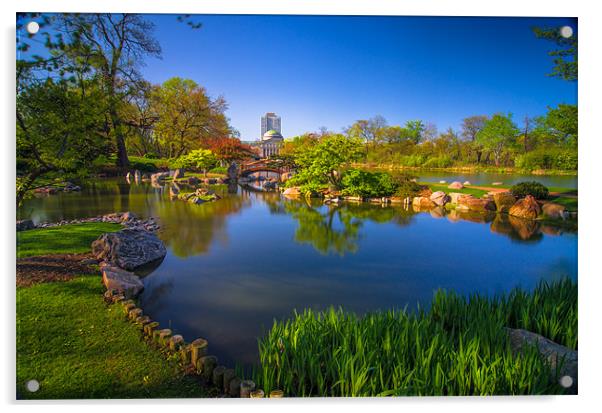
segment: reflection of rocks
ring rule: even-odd
[[[443,207],[442,207],[439,206],[434,208],[429,211],[431,216],[437,219],[446,217],[445,216],[445,211]]]
[[[196,177],[193,176],[188,178],[188,184],[193,185],[198,185],[200,183],[200,179]]]
[[[141,266],[163,258],[165,257],[167,251],[161,240],[155,235],[149,232],[143,230],[129,229],[125,229],[120,231],[111,233],[105,233],[92,243],[92,251],[95,257],[100,261],[104,261],[127,270],[133,270]]]
[[[546,225],[541,225],[540,229],[542,233],[544,233],[547,235],[558,236],[563,234],[562,228]]]
[[[185,173],[183,168],[179,168],[179,169],[174,170],[173,175],[173,181],[175,181],[178,179],[183,178]]]
[[[509,192],[498,192],[493,194],[493,199],[495,203],[498,212],[502,212],[507,213],[511,207],[515,204],[516,198]]]
[[[238,177],[239,172],[237,164],[233,161],[228,168],[227,171],[227,176],[230,182],[236,182]]]
[[[549,218],[554,219],[566,219],[568,216],[568,214],[565,207],[561,205],[550,202],[548,202],[543,205],[542,210],[544,215]]]
[[[524,219],[503,214],[497,214],[490,227],[491,231],[510,236],[511,238],[525,241],[529,240],[530,241],[541,239],[540,225],[537,221]]]
[[[173,182],[169,187],[169,195],[171,199],[177,198],[178,194],[180,193],[180,189],[178,185]]]
[[[439,206],[443,206],[448,202],[449,202],[450,198],[445,192],[441,191],[437,191],[432,194],[429,198],[432,202]]]
[[[541,208],[535,198],[528,194],[525,198],[521,199],[514,204],[509,210],[509,214],[515,217],[523,218],[528,219],[536,219],[541,212]]]
[[[141,172],[139,170],[135,170],[134,174],[134,178],[136,183],[140,183],[141,179]]]
[[[155,173],[151,175],[151,181],[153,182],[157,182],[163,179],[169,178],[170,174],[169,172],[158,172],[160,173]]]
[[[473,211],[467,210],[457,209],[451,212],[455,215],[450,219],[455,220],[462,220],[477,223],[486,223],[490,222],[495,218],[496,214],[490,211],[482,212]]]

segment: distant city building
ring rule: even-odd
[[[271,156],[277,155],[284,139],[281,133],[281,118],[274,113],[270,112],[261,117],[261,123],[260,152],[260,156],[263,158],[267,158]]]
[[[266,132],[273,130],[279,133],[282,133],[281,126],[281,117],[272,112],[268,112],[263,116],[261,118],[261,134],[260,138],[262,139]]]

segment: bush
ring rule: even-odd
[[[422,166],[426,159],[423,155],[414,154],[414,155],[401,156],[399,161],[402,166],[413,167],[417,167]]]
[[[143,155],[143,158],[150,159],[157,159],[160,157],[157,154],[153,153],[147,153]]]
[[[528,195],[531,195],[537,199],[547,199],[549,195],[549,191],[547,187],[538,182],[533,181],[531,182],[523,182],[513,185],[510,190],[513,195],[518,198],[523,198]]]
[[[210,173],[221,174],[227,174],[228,167],[216,167],[209,170]]]
[[[393,195],[396,192],[398,185],[392,177],[388,173],[374,172],[369,172],[356,169],[350,169],[344,172],[341,182],[343,195],[359,196],[364,197],[380,197]]]
[[[578,158],[576,150],[566,149],[540,149],[517,156],[514,161],[516,167],[524,169],[534,170],[535,169],[552,169],[573,170],[577,170],[578,166]]]
[[[407,175],[402,175],[404,176],[394,177],[397,184],[397,189],[395,195],[403,198],[419,196],[418,195],[421,191],[428,187],[421,185],[414,181],[414,177]]]
[[[452,161],[449,157],[445,156],[440,156],[442,157],[434,157],[427,160],[423,165],[424,167],[439,168],[444,168],[449,167],[451,166],[453,162]]]
[[[142,172],[155,172],[159,169],[153,160],[139,157],[133,158],[135,157],[130,157],[130,165],[129,169],[134,170],[139,170]]]

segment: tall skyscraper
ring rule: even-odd
[[[265,133],[271,130],[274,130],[280,134],[281,134],[281,117],[272,112],[268,112],[263,116],[261,118],[261,137],[263,137]]]

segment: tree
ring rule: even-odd
[[[353,138],[358,138],[363,140],[367,143],[377,143],[381,141],[383,136],[383,133],[387,125],[386,119],[379,115],[377,115],[367,120],[359,120],[345,130],[347,135]]]
[[[423,139],[423,135],[426,129],[424,123],[420,120],[413,120],[411,121],[407,121],[403,129],[402,134],[402,138],[410,141],[415,144],[420,143]]]
[[[533,30],[537,38],[544,39],[554,42],[560,49],[549,51],[548,55],[553,57],[554,65],[552,73],[548,76],[558,77],[568,81],[577,81],[578,75],[578,45],[577,34],[573,33],[570,37],[564,37],[561,33],[561,27],[549,28],[541,28],[535,27]]]
[[[461,134],[463,138],[471,142],[471,146],[476,155],[476,159],[477,163],[481,162],[483,147],[476,140],[477,135],[483,128],[489,117],[485,115],[476,115],[464,119],[461,126],[462,129]]]
[[[239,138],[231,137],[209,137],[204,141],[203,146],[214,153],[221,163],[226,163],[228,164],[232,162],[255,156],[256,154],[254,150],[251,146],[242,143]]]
[[[545,117],[541,120],[541,124],[545,130],[553,139],[554,143],[565,146],[576,147],[578,139],[578,110],[577,105],[559,104],[557,108],[548,107],[548,112]]]
[[[228,106],[222,96],[214,100],[208,97],[205,90],[192,80],[175,77],[164,82],[161,86],[154,88],[151,98],[153,111],[158,119],[154,126],[154,131],[160,143],[162,150],[162,155],[170,158],[179,157],[191,150],[200,148],[207,139],[228,136],[230,131],[224,112]]]
[[[178,163],[181,167],[188,168],[196,168],[203,171],[204,175],[206,176],[208,170],[216,166],[218,159],[212,151],[205,149],[198,149],[197,150],[193,150],[188,154],[183,156],[178,159]]]
[[[349,137],[339,134],[325,136],[315,145],[307,148],[297,153],[295,160],[299,168],[298,173],[291,179],[292,183],[303,184],[308,184],[315,189],[321,185],[329,185],[336,188],[340,188],[342,173],[342,167],[360,159],[363,154],[363,145],[360,138]]]
[[[16,201],[19,206],[31,190],[35,189],[37,180],[43,177],[47,178],[54,174],[63,178],[73,175],[83,175],[91,166],[96,157],[107,150],[106,137],[103,132],[104,118],[103,94],[98,84],[93,80],[86,81],[81,85],[62,79],[56,80],[48,79],[43,82],[34,82],[23,86],[17,95],[16,106],[17,132],[16,148],[17,162],[17,182]]]
[[[105,93],[108,99],[109,126],[114,137],[117,153],[117,166],[124,167],[129,165],[125,140],[125,124],[120,112],[123,101],[123,95],[132,87],[136,86],[141,77],[137,69],[146,55],[160,57],[161,51],[159,44],[153,37],[154,25],[140,15],[132,14],[65,14],[61,17],[59,30],[62,36],[67,37],[71,40],[60,47],[69,56],[72,61],[87,59],[94,68],[100,75]]]
[[[516,141],[519,130],[512,120],[512,115],[495,114],[490,119],[486,121],[482,129],[476,134],[476,141],[486,149],[493,153],[496,167],[500,165],[501,157],[505,149],[512,149]]]

